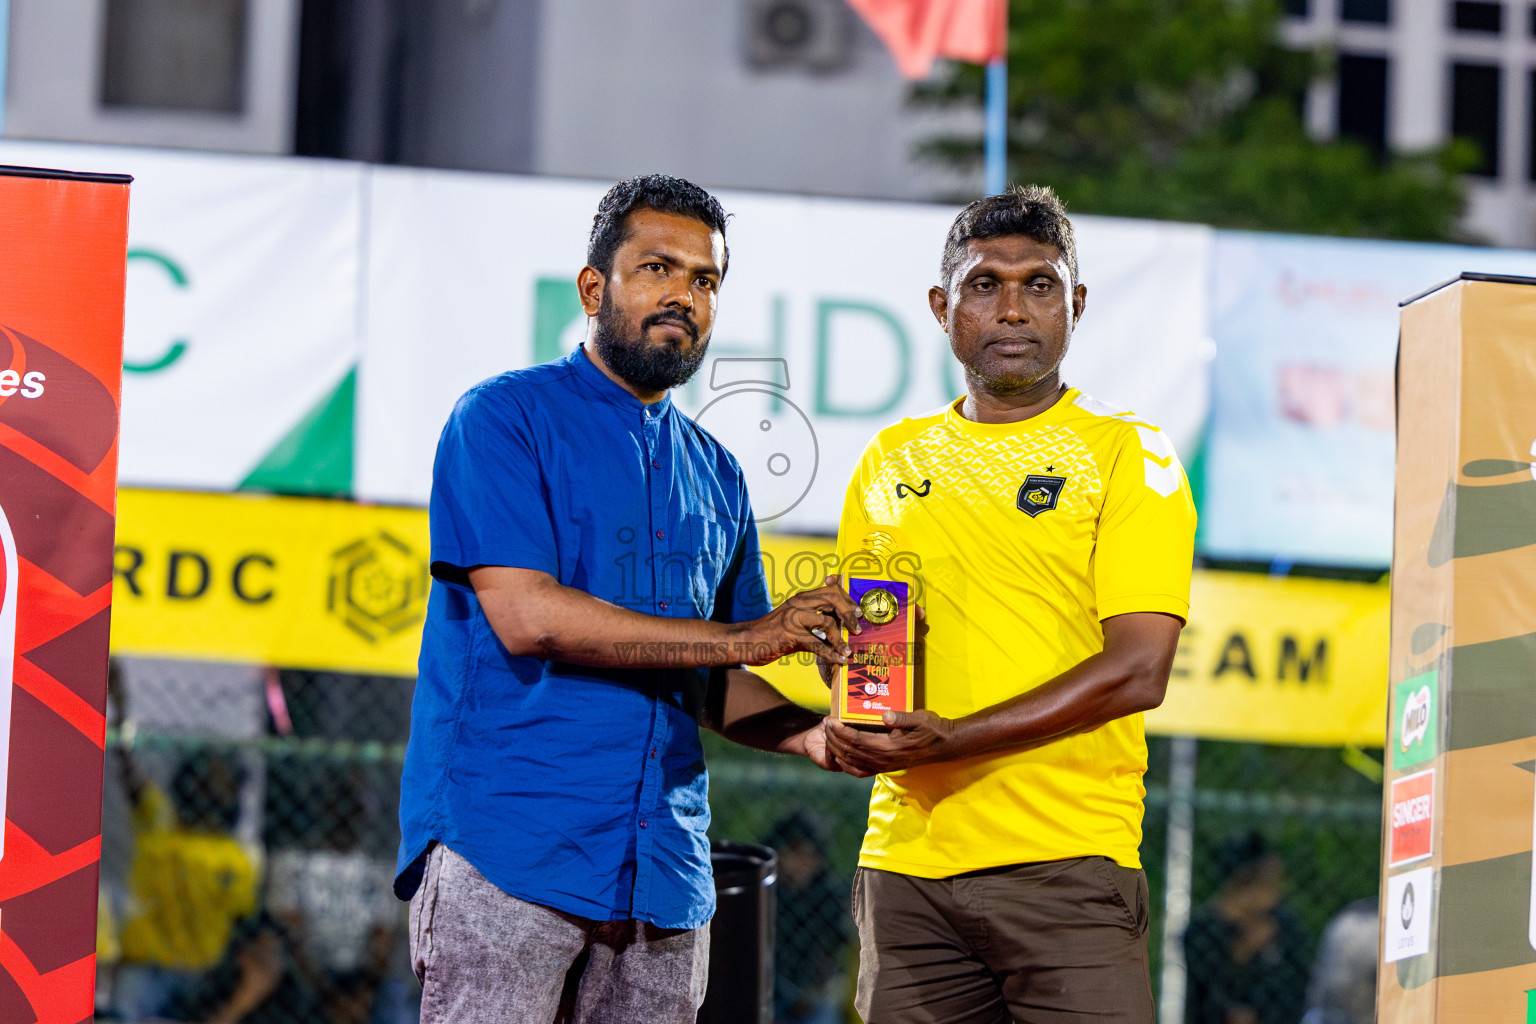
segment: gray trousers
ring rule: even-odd
[[[421,1024],[693,1024],[706,991],[709,929],[674,930],[632,920],[594,921],[518,899],[501,891],[458,854],[438,843],[429,851],[421,884],[410,904],[411,953],[414,971],[422,984]]]

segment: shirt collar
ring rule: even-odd
[[[649,418],[660,417],[670,410],[672,405],[669,392],[658,402],[648,405],[639,401],[633,394],[610,378],[594,364],[587,354],[584,342],[566,358],[565,362],[573,368],[577,377],[587,384],[596,395],[609,403],[631,412],[637,411]]]
[[[1030,432],[1054,424],[1070,412],[1081,393],[1080,389],[1073,387],[1065,389],[1051,406],[1028,419],[1003,423],[984,423],[971,420],[961,415],[961,406],[967,396],[963,395],[950,403],[945,414],[946,421],[954,428],[973,435],[996,436]]]

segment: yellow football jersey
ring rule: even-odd
[[[902,564],[912,566],[926,618],[919,640],[919,706],[954,719],[1017,696],[1061,674],[1104,648],[1101,620],[1128,612],[1160,612],[1187,619],[1196,516],[1187,481],[1166,434],[1126,410],[1101,403],[1071,388],[1049,409],[1023,423],[979,424],[960,415],[959,403],[887,427],[867,447],[849,485],[840,529],[846,539],[870,525],[898,526],[914,549]],[[1010,864],[1102,854],[1127,867],[1138,867],[1146,764],[1143,718],[1138,714],[1036,748],[923,766],[877,778],[860,865],[933,879]]]
[[[120,939],[122,960],[133,963],[145,963],[182,970],[205,970],[214,966],[225,952],[236,923],[256,910],[260,868],[258,855],[230,835],[190,831],[180,825],[165,793],[153,784],[147,785],[134,816],[137,833],[129,878],[129,905]]]

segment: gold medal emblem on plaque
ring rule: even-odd
[[[861,616],[873,625],[883,625],[892,621],[897,617],[899,610],[898,600],[890,591],[882,588],[876,588],[868,591],[861,597],[859,607]]]

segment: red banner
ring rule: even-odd
[[[0,167],[0,562],[0,791],[5,819],[0,848],[0,1020],[8,1024],[80,1024],[93,1018],[96,923],[115,498],[129,178]]]

